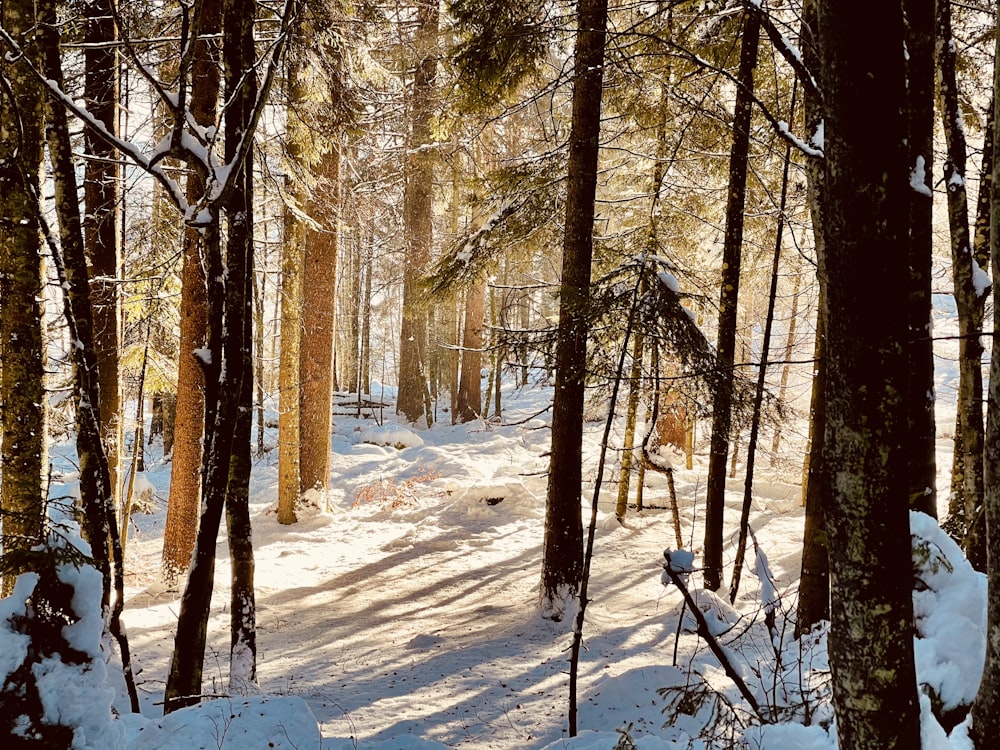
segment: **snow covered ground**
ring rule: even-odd
[[[505,425],[449,425],[447,414],[435,428],[418,432],[394,425],[390,409],[366,418],[336,416],[331,495],[289,527],[276,522],[276,450],[256,460],[251,485],[255,540],[260,695],[227,695],[229,554],[221,538],[204,691],[220,698],[163,719],[161,703],[181,593],[164,589],[158,575],[170,467],[152,448],[145,477],[155,491],[156,513],[136,517],[127,548],[128,585],[124,617],[137,661],[143,716],[125,716],[125,745],[132,750],[296,748],[400,750],[431,748],[628,748],[749,747],[827,750],[835,746],[824,728],[797,724],[734,730],[755,721],[694,627],[677,589],[661,584],[663,549],[677,547],[664,477],[647,473],[646,510],[618,525],[612,513],[618,454],[610,453],[599,517],[580,677],[580,738],[567,740],[567,674],[571,624],[543,621],[536,610],[549,436],[547,407],[551,389],[505,390]],[[774,469],[760,460],[751,519],[767,568],[750,551],[735,608],[703,592],[698,601],[770,720],[801,719],[803,702],[815,724],[829,725],[824,633],[795,644],[782,613],[793,614],[803,517],[797,481],[799,446],[793,444]],[[924,676],[946,697],[969,691],[968,648],[955,649],[955,631],[944,634],[927,624]],[[703,532],[695,499],[703,500],[705,467],[701,456],[691,472],[674,462],[685,547],[699,549]],[[778,632],[768,634],[756,570],[770,572],[778,598]],[[591,497],[603,422],[586,425],[585,498]],[[730,483],[727,534],[735,533],[744,482],[741,475]],[[950,574],[966,594],[982,584],[974,574],[961,570]],[[961,643],[975,640],[978,613],[972,606]],[[940,748],[963,748],[929,723]],[[938,603],[932,590],[924,603],[928,623]],[[941,441],[942,467],[950,462],[949,441]],[[944,550],[948,542],[934,536],[931,545]]]

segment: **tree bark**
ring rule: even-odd
[[[907,92],[906,107],[911,185],[909,193],[909,242],[908,359],[907,411],[909,426],[907,433],[907,469],[909,506],[937,518],[936,485],[936,443],[934,405],[933,343],[931,334],[932,218],[932,183],[934,96],[935,0],[904,0]]]
[[[569,153],[559,317],[555,357],[556,368],[551,447],[544,532],[540,603],[544,617],[561,621],[571,600],[578,595],[583,566],[583,535],[581,515],[582,476],[581,455],[588,327],[587,304],[590,287],[601,114],[603,71],[607,24],[607,0],[581,0],[578,8]]]
[[[223,509],[240,513],[238,493],[245,492],[250,473],[235,474],[249,462],[249,432],[245,426],[250,418],[252,388],[246,387],[246,379],[251,377],[249,322],[252,318],[251,280],[253,253],[252,149],[248,150],[244,163],[234,164],[244,135],[249,133],[256,92],[256,77],[246,75],[255,61],[253,41],[254,6],[250,0],[223,0],[223,57],[225,76],[225,159],[236,171],[235,181],[222,200],[229,223],[225,265],[219,255],[208,256],[209,302],[208,357],[204,359],[206,392],[206,425],[202,475],[202,511],[191,569],[182,599],[171,664],[164,695],[164,713],[199,702],[208,623],[214,578],[215,550]],[[234,612],[234,630],[248,624],[253,609]],[[219,218],[217,214],[204,230],[208,235],[219,230]],[[233,646],[232,657],[249,656],[252,652]],[[234,576],[246,572],[237,570],[244,561],[234,561]]]
[[[207,347],[208,313],[207,278],[204,267],[207,259],[220,253],[218,231],[202,233],[187,226],[183,231],[183,256],[178,365],[178,385],[170,486],[162,555],[162,575],[167,584],[174,585],[190,565],[199,522],[202,475],[202,444],[205,426],[205,388],[204,373],[196,353]],[[215,124],[220,80],[220,62],[215,46],[207,38],[221,31],[221,0],[202,0],[200,26],[201,38],[195,42],[190,109],[191,116],[202,126]],[[195,203],[204,192],[204,179],[193,170],[187,177],[186,195],[189,203]]]
[[[43,499],[43,474],[47,467],[45,395],[44,387],[45,365],[42,301],[44,297],[44,280],[38,211],[43,130],[43,90],[27,67],[6,59],[8,52],[5,47],[0,48],[0,301],[0,392],[3,456],[3,470],[0,479],[0,509],[3,513],[4,553],[28,549],[42,541]],[[35,23],[33,2],[6,0],[0,6],[0,25],[33,57],[37,56],[29,41]],[[10,594],[18,569],[5,574],[0,595]]]
[[[744,19],[729,171],[729,188],[727,205],[719,311],[719,322],[716,346],[719,371],[716,376],[706,500],[704,555],[704,573],[705,587],[714,591],[722,586],[722,557],[727,458],[729,454],[738,301],[744,224],[744,213],[751,118],[754,86],[753,78],[758,56],[760,21],[758,13],[746,13]]]
[[[463,423],[477,419],[483,412],[481,384],[482,378],[482,353],[484,342],[483,331],[484,327],[487,286],[485,279],[477,279],[467,290],[466,297],[463,345],[461,356],[461,369],[456,410],[456,418],[458,422]]]
[[[913,657],[913,604],[909,582],[912,570],[907,501],[906,386],[910,361],[904,344],[908,339],[908,288],[897,281],[908,260],[910,171],[905,113],[904,26],[901,6],[883,7],[875,16],[863,0],[823,0],[818,11],[825,112],[825,203],[822,229],[827,271],[827,399],[823,478],[829,494],[826,523],[830,544],[831,602],[830,665],[840,748],[915,748],[920,746],[920,715]]]
[[[122,425],[119,368],[121,341],[121,304],[118,281],[122,275],[119,239],[120,172],[114,150],[90,128],[84,128],[85,151],[89,158],[84,161],[84,204],[86,209],[83,220],[84,241],[90,266],[94,332],[98,368],[101,420],[110,472],[111,488],[116,508],[120,505]],[[110,0],[89,0],[85,5],[86,20],[84,35],[84,96],[88,110],[109,134],[117,134],[117,110],[119,99],[119,75],[116,28]]]
[[[430,426],[430,415],[424,406],[427,387],[427,313],[422,300],[420,281],[430,260],[432,241],[432,207],[434,171],[434,156],[427,147],[433,142],[430,130],[436,81],[437,58],[436,53],[439,19],[439,3],[435,0],[418,0],[416,8],[416,28],[414,44],[418,59],[410,92],[410,126],[405,164],[404,212],[405,258],[401,332],[400,336],[397,411],[407,422],[414,423],[423,418]]]
[[[318,171],[319,181],[314,190],[310,213],[317,225],[307,228],[303,262],[304,281],[302,290],[303,316],[302,338],[300,352],[300,491],[319,490],[325,495],[329,485],[334,377],[334,351],[337,279],[336,275],[340,230],[340,151],[336,145],[322,156]],[[354,382],[353,374],[348,382]]]
[[[984,464],[984,504],[986,525],[987,569],[987,610],[986,655],[982,679],[971,711],[972,721],[970,736],[977,748],[988,748],[1000,734],[1000,349],[994,345],[990,363]],[[993,191],[991,201],[989,240],[993,278],[1000,272],[1000,191]],[[999,142],[1000,117],[996,112],[997,102],[996,92],[1000,89],[1000,66],[996,66],[994,82],[994,102],[992,139],[994,146]],[[1000,160],[994,160],[991,176],[993,185],[1000,184]],[[1000,285],[993,284],[993,302],[995,311],[1000,303]],[[1000,321],[994,316],[993,333],[995,342],[1000,329]],[[1000,55],[1000,37],[997,38],[997,54]]]
[[[981,511],[983,494],[983,442],[984,438],[982,364],[984,349],[981,338],[985,300],[989,290],[988,282],[974,255],[968,217],[968,199],[966,187],[967,147],[961,116],[956,74],[957,50],[952,36],[950,2],[939,2],[937,9],[937,53],[943,126],[947,147],[944,171],[947,194],[954,293],[959,325],[959,383],[957,399],[957,424],[953,466],[958,470],[951,503],[959,503],[960,513],[948,519],[945,525],[963,546],[969,559],[978,570],[986,570],[985,539],[981,534],[974,534],[969,524]],[[984,147],[984,162],[988,153]]]

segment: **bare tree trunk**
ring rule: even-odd
[[[319,179],[311,206],[311,214],[320,226],[307,229],[303,267],[304,279],[309,281],[303,283],[303,324],[299,366],[300,396],[300,491],[319,490],[324,496],[328,490],[332,433],[332,406],[334,383],[334,343],[336,328],[336,273],[340,231],[340,151],[336,145],[323,157],[319,169]]]
[[[599,146],[603,68],[607,23],[607,0],[581,0],[578,7],[568,171],[559,320],[555,355],[556,375],[552,417],[552,435],[544,533],[540,602],[543,615],[554,620],[561,620],[571,600],[578,595],[583,567],[583,536],[581,516],[582,475],[581,455],[588,327],[586,312],[590,287]]]
[[[477,419],[483,412],[481,384],[482,378],[482,354],[484,341],[483,334],[487,286],[485,279],[478,279],[468,289],[466,295],[464,332],[456,418],[458,422],[463,423]]]
[[[908,193],[910,214],[908,259],[910,292],[908,303],[909,319],[909,374],[907,392],[909,429],[906,434],[908,463],[907,469],[909,506],[937,518],[936,485],[936,443],[934,407],[933,343],[931,333],[932,289],[932,165],[933,155],[935,12],[933,0],[904,0],[906,19],[906,77],[908,89],[906,105],[911,183],[913,187]]]
[[[434,175],[434,155],[425,147],[433,142],[430,129],[436,76],[437,56],[435,52],[438,37],[439,7],[437,0],[417,0],[415,48],[418,58],[410,95],[411,125],[405,166],[404,213],[406,252],[404,275],[402,321],[400,338],[397,413],[412,424],[423,417],[429,427],[431,419],[425,403],[428,377],[427,342],[427,312],[421,300],[420,281],[430,260],[432,241],[432,199]]]
[[[84,162],[84,202],[86,209],[83,220],[84,240],[90,266],[95,342],[97,354],[102,426],[109,464],[111,487],[116,508],[120,505],[121,448],[123,432],[119,375],[119,361],[121,345],[121,305],[118,281],[122,277],[118,227],[119,217],[120,173],[114,150],[87,127],[84,131],[85,150],[89,157]],[[92,0],[85,5],[84,61],[85,71],[84,94],[88,110],[109,134],[118,134],[117,111],[119,97],[119,75],[117,53],[117,32],[110,0]]]
[[[756,67],[759,42],[760,19],[757,13],[746,13],[744,17],[737,95],[733,128],[734,137],[730,155],[729,184],[720,297],[718,334],[716,347],[719,366],[713,403],[713,416],[706,502],[704,554],[704,571],[705,587],[714,591],[722,586],[722,558],[726,476],[726,465],[730,443],[734,357],[744,221],[744,211],[753,89],[753,73]]]
[[[874,16],[866,0],[825,0],[820,4],[818,29],[823,57],[826,197],[822,228],[826,257],[827,399],[823,481],[828,487],[827,526],[832,587],[829,650],[839,746],[845,750],[868,748],[916,748],[920,746],[920,715],[913,656],[913,604],[910,586],[898,584],[911,579],[912,565],[907,502],[907,386],[910,362],[905,346],[909,326],[907,285],[898,282],[909,256],[910,166],[906,143],[906,73],[903,60],[904,22],[901,6],[884,7]]]
[[[947,146],[944,174],[947,189],[954,295],[959,322],[959,375],[953,469],[958,476],[952,487],[951,506],[960,511],[947,519],[945,527],[965,549],[968,558],[979,571],[986,571],[986,538],[970,525],[982,510],[984,429],[982,405],[983,391],[982,373],[984,304],[990,289],[989,280],[975,257],[968,219],[968,198],[966,188],[967,147],[960,109],[956,75],[957,52],[952,34],[950,4],[942,1],[937,6],[938,62],[943,123]],[[987,133],[984,149],[984,170],[989,152],[990,137]]]
[[[162,576],[172,586],[190,565],[198,526],[201,497],[202,442],[205,428],[205,388],[204,373],[194,352],[204,350],[207,345],[208,315],[207,279],[204,264],[208,258],[220,252],[218,231],[202,234],[193,228],[185,228],[183,234],[183,258],[178,369],[177,415],[169,497],[162,558]],[[203,0],[199,27],[203,38],[195,43],[195,56],[192,72],[193,85],[189,107],[191,115],[200,125],[207,126],[215,124],[220,78],[220,64],[216,47],[205,38],[221,31],[221,0]],[[189,203],[195,203],[204,192],[204,180],[193,170],[188,176],[186,193]]]
[[[44,379],[45,362],[42,308],[44,281],[38,214],[39,174],[42,158],[43,91],[26,67],[6,59],[6,46],[0,56],[0,301],[0,393],[3,453],[3,470],[0,474],[0,508],[3,512],[4,553],[31,548],[41,537],[43,513],[43,474],[47,465]],[[0,6],[0,24],[17,41],[29,49],[28,38],[35,24],[33,3],[8,0]],[[9,595],[19,568],[4,574],[1,595]]]

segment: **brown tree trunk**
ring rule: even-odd
[[[983,445],[984,429],[982,405],[983,392],[982,371],[983,348],[981,337],[985,299],[989,291],[988,279],[975,258],[968,219],[968,199],[966,187],[967,150],[956,76],[957,52],[952,34],[950,3],[942,2],[937,6],[938,62],[943,123],[947,146],[944,174],[947,191],[954,293],[959,323],[959,383],[957,401],[957,421],[953,468],[959,469],[951,503],[959,502],[959,513],[946,519],[946,527],[965,548],[968,558],[978,570],[986,571],[985,537],[969,525],[982,510],[983,486]],[[990,150],[984,147],[984,163]],[[988,134],[985,139],[987,148],[991,139]]]
[[[483,413],[481,384],[482,378],[482,353],[484,341],[483,335],[487,286],[485,279],[478,279],[468,289],[466,295],[465,317],[460,379],[456,409],[456,418],[461,424],[476,419]]]
[[[205,385],[202,365],[195,353],[207,347],[208,314],[207,279],[204,269],[205,259],[220,252],[218,231],[203,233],[188,227],[183,232],[183,257],[178,366],[178,385],[171,479],[162,555],[162,577],[172,586],[189,566],[197,532],[201,497],[202,442],[205,425]],[[215,123],[220,79],[220,63],[215,45],[204,39],[196,43],[190,106],[191,116],[200,124],[207,126]],[[221,0],[204,0],[201,11],[200,28],[203,38],[221,31]],[[204,192],[204,181],[195,171],[188,175],[186,193],[189,203],[195,203]]]
[[[334,349],[337,281],[336,274],[339,238],[340,190],[340,151],[335,145],[321,159],[310,214],[319,226],[307,228],[303,267],[304,281],[302,290],[303,322],[299,367],[300,373],[300,488],[301,492],[316,489],[325,494],[328,488],[331,447]]]
[[[422,418],[430,425],[430,415],[426,408],[425,399],[428,385],[427,336],[427,311],[422,303],[420,281],[430,260],[432,241],[432,208],[434,172],[434,155],[426,148],[432,143],[431,126],[437,62],[436,50],[439,20],[439,3],[435,0],[418,0],[416,10],[416,28],[414,46],[418,59],[410,92],[411,125],[405,163],[404,215],[405,255],[401,332],[400,337],[397,411],[407,422],[414,423]]]
[[[977,748],[990,748],[1000,734],[1000,561],[1000,460],[1000,348],[994,345],[990,363],[984,463],[984,506],[988,565],[987,576],[987,611],[986,654],[982,679],[971,711],[972,721],[970,736]],[[989,240],[993,278],[1000,272],[1000,191],[993,190],[990,203]],[[994,147],[999,143],[1000,117],[997,112],[998,100],[996,94],[1000,87],[1000,65],[995,67],[992,136]],[[993,186],[1000,184],[1000,160],[994,158],[991,176]],[[1000,309],[1000,285],[994,284],[992,298],[995,311]],[[994,314],[993,333],[995,342],[1000,332],[1000,320]],[[1000,35],[997,41],[997,59],[1000,59]]]
[[[0,508],[3,512],[4,552],[29,549],[42,540],[43,498],[43,474],[47,466],[44,376],[45,362],[42,308],[44,281],[39,221],[39,175],[42,158],[43,90],[26,66],[6,60],[7,45],[0,45],[0,146],[0,352],[0,419],[2,423],[3,469],[0,479]],[[36,53],[28,43],[35,23],[33,3],[7,0],[0,7],[0,24],[33,58]],[[3,576],[2,596],[11,592],[16,574],[23,571],[16,568]]]

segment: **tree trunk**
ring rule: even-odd
[[[0,391],[3,455],[3,470],[0,474],[0,509],[3,513],[4,554],[27,549],[42,541],[43,497],[43,474],[47,468],[44,376],[45,358],[41,300],[45,297],[39,222],[39,175],[42,158],[43,91],[31,72],[18,62],[8,62],[6,48],[0,55],[0,75],[4,79],[0,91],[0,301]],[[0,25],[32,55],[29,39],[35,24],[33,3],[7,0],[0,7]],[[10,594],[17,573],[24,571],[16,568],[4,575],[1,595]]]
[[[173,654],[164,696],[164,712],[199,702],[214,575],[216,542],[227,497],[244,490],[237,482],[248,482],[249,474],[229,480],[235,467],[247,465],[250,437],[241,420],[250,419],[251,393],[244,380],[253,376],[250,367],[248,318],[252,318],[251,281],[253,250],[253,213],[250,150],[243,164],[234,164],[236,179],[223,201],[229,224],[225,268],[218,254],[207,257],[210,301],[208,356],[202,360],[206,371],[206,424],[202,492],[204,497],[193,562],[181,602]],[[249,131],[256,92],[256,78],[245,75],[254,62],[253,34],[254,6],[247,0],[223,0],[225,95],[225,161],[233,165],[244,134]],[[204,230],[207,235],[218,231],[219,221],[217,214]],[[233,658],[249,654],[234,647]]]
[[[455,419],[462,424],[477,419],[483,412],[481,383],[482,379],[482,357],[484,341],[483,335],[487,286],[485,279],[478,279],[467,289],[466,298],[463,344],[461,356],[461,369]]]
[[[319,183],[315,186],[310,214],[319,225],[307,228],[303,267],[304,278],[309,282],[303,284],[303,323],[299,365],[300,375],[300,491],[319,490],[325,496],[329,486],[334,378],[334,350],[337,282],[336,273],[340,231],[340,150],[334,145],[322,158],[318,169]]]
[[[906,103],[911,189],[908,193],[910,218],[908,259],[910,294],[908,302],[909,337],[908,358],[907,412],[909,427],[906,436],[909,507],[937,518],[934,397],[933,344],[931,333],[932,217],[932,167],[933,153],[935,13],[933,0],[903,0],[906,18],[906,79],[908,88]]]
[[[607,0],[581,0],[578,8],[573,87],[559,317],[555,358],[556,371],[552,418],[552,436],[544,532],[540,603],[543,616],[560,621],[578,593],[583,566],[583,538],[581,514],[582,477],[581,456],[588,328],[586,311],[590,288],[600,130],[603,67],[607,24]]]
[[[994,345],[990,363],[985,441],[984,472],[984,508],[986,524],[987,570],[987,610],[986,655],[982,679],[971,711],[972,721],[970,736],[977,748],[989,748],[1000,734],[1000,348]],[[992,191],[990,206],[989,240],[993,278],[1000,272],[1000,191]],[[996,66],[994,82],[994,106],[991,137],[995,146],[999,142],[1000,117],[995,109],[998,105],[996,93],[1000,88],[1000,66]],[[1000,184],[1000,160],[994,159],[991,173],[992,185]],[[993,298],[994,311],[1000,309],[1000,285],[993,284]],[[993,333],[995,342],[1000,329],[1000,320],[994,314]],[[997,40],[997,59],[1000,59],[1000,36]]]
[[[908,288],[897,280],[908,262],[910,170],[906,141],[903,13],[899,6],[882,8],[876,16],[864,0],[823,0],[818,11],[825,103],[825,209],[822,228],[827,272],[827,399],[823,481],[829,490],[826,524],[830,542],[831,600],[830,665],[840,748],[919,748],[920,720],[913,655],[913,605],[910,585],[912,566],[907,504],[906,385],[910,361],[905,346],[908,330]]]
[[[84,160],[84,204],[86,209],[83,220],[84,241],[91,271],[91,293],[100,396],[101,422],[109,465],[114,505],[118,508],[121,490],[122,437],[123,433],[119,371],[121,340],[121,305],[118,280],[122,277],[119,238],[120,172],[114,150],[88,128],[84,128],[85,151],[89,158]],[[109,134],[117,134],[117,111],[119,96],[119,74],[117,54],[117,32],[110,0],[92,0],[85,5],[84,60],[85,71],[84,96],[88,110]]]
[[[437,61],[436,51],[439,20],[439,3],[435,0],[417,0],[414,46],[418,59],[410,92],[410,107],[411,117],[405,164],[404,214],[405,256],[401,332],[400,336],[397,411],[407,422],[414,423],[423,417],[429,427],[430,416],[425,407],[425,396],[427,389],[427,312],[421,298],[420,280],[429,264],[432,244],[432,218],[434,179],[434,156],[427,147],[432,143],[431,128]]]
[[[974,257],[968,217],[968,200],[966,188],[967,149],[956,80],[957,49],[952,35],[950,2],[940,2],[937,7],[938,63],[943,123],[947,146],[944,174],[947,191],[954,293],[959,322],[959,383],[957,399],[957,423],[953,467],[959,468],[951,502],[958,502],[961,512],[947,521],[946,527],[965,548],[967,556],[978,570],[986,571],[985,539],[968,525],[981,511],[983,492],[983,411],[982,358],[984,351],[981,339],[985,298],[989,291],[988,280]],[[984,162],[989,151],[984,147]]]
[[[204,373],[195,352],[204,350],[207,346],[208,314],[207,278],[204,265],[209,258],[220,253],[218,230],[202,233],[187,226],[183,233],[183,257],[178,366],[178,384],[174,441],[169,498],[165,524],[162,560],[162,576],[168,584],[175,585],[179,577],[190,566],[199,522],[202,476],[202,444],[205,426],[205,389]],[[205,39],[221,31],[221,0],[204,0],[201,9],[200,28],[202,40],[196,42],[192,72],[193,83],[189,107],[191,115],[200,125],[207,126],[215,124],[220,78],[220,62],[215,45]],[[193,170],[187,177],[186,195],[189,203],[195,204],[204,191],[204,180]]]
[[[829,503],[826,484],[822,479],[824,437],[826,421],[826,290],[827,282],[825,240],[825,219],[826,187],[824,168],[820,162],[813,160],[806,165],[808,198],[816,251],[817,279],[819,288],[814,349],[813,376],[809,420],[809,431],[802,476],[802,502],[805,507],[802,562],[795,634],[797,638],[822,620],[829,619],[829,568],[825,510]],[[803,51],[803,63],[822,78],[818,33],[818,0],[807,0],[803,6],[803,18],[800,28],[800,47]],[[822,104],[807,90],[804,96],[804,109],[806,132],[812,135],[817,133],[823,122]]]
[[[737,313],[744,223],[744,212],[753,90],[753,77],[758,55],[760,20],[757,13],[747,13],[744,17],[741,52],[729,168],[729,187],[726,218],[717,344],[718,371],[713,402],[713,414],[706,501],[704,557],[704,573],[705,587],[714,591],[719,589],[722,583],[723,528],[726,484],[726,464],[729,452]]]

